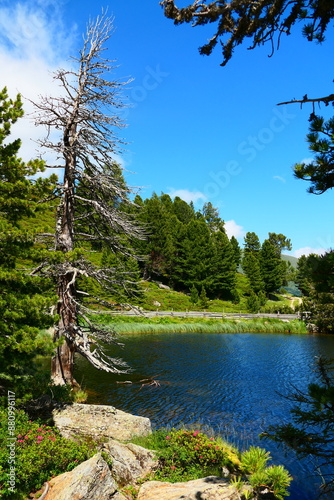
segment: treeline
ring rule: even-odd
[[[188,203],[178,197],[172,198],[167,194],[158,195],[153,193],[151,197],[144,200],[137,194],[132,210],[146,231],[146,239],[136,243],[138,253],[143,257],[139,263],[142,279],[159,280],[177,290],[196,296],[205,293],[209,299],[230,300],[237,303],[240,299],[237,287],[237,272],[241,271],[247,275],[249,294],[253,294],[265,301],[266,295],[277,290],[286,283],[292,266],[280,258],[282,250],[291,248],[291,242],[282,234],[270,233],[268,238],[261,244],[257,235],[253,232],[246,233],[244,249],[241,248],[236,238],[227,236],[223,221],[217,209],[209,202],[205,202],[201,210],[195,210],[193,203]]]
[[[298,261],[296,281],[304,297],[303,304],[303,309],[306,313],[306,318],[315,325],[319,332],[324,333],[334,333],[334,251],[332,250],[324,255],[320,255],[312,254],[308,256],[301,256]]]

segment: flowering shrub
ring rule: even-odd
[[[161,450],[159,450],[159,460],[161,467],[158,473],[159,477],[164,478],[172,476],[173,480],[178,476],[193,478],[198,477],[203,477],[203,474],[214,474],[220,473],[223,466],[233,470],[239,466],[239,460],[236,451],[229,445],[221,440],[210,438],[204,434],[198,431],[180,430],[173,430],[165,436],[166,446]]]
[[[16,421],[15,464],[15,486],[17,493],[27,493],[40,488],[46,480],[61,473],[71,470],[80,463],[96,453],[93,445],[79,443],[63,438],[55,428],[30,421],[24,412],[18,410]],[[8,431],[6,427],[7,419],[5,410],[0,410],[0,492],[0,498],[13,498],[13,492],[8,490],[8,449],[6,445],[8,441]]]
[[[174,429],[167,431],[163,429],[158,429],[148,436],[132,439],[139,445],[155,450],[159,461],[159,466],[152,479],[161,479],[172,482],[180,482],[212,475],[221,476],[223,466],[230,471],[230,483],[238,490],[239,498],[245,500],[263,497],[266,491],[272,500],[283,500],[288,494],[288,488],[292,479],[287,470],[280,465],[267,467],[267,462],[271,459],[270,453],[263,449],[256,447],[252,447],[248,450],[241,453],[219,437],[217,438],[210,437],[196,430]]]

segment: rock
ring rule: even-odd
[[[160,283],[159,286],[160,289],[170,290],[172,289],[168,286]]]
[[[154,302],[153,300],[153,305],[156,307],[161,307],[161,303],[155,300]]]
[[[111,474],[109,467],[100,454],[98,453],[88,460],[82,463],[71,471],[60,475],[52,479],[49,483],[50,488],[44,500],[104,500],[115,499],[114,495],[117,490],[117,486]]]
[[[229,485],[224,479],[213,476],[211,476],[204,478],[190,481],[183,483],[172,483],[156,481],[145,482],[141,487],[138,494],[138,500],[224,500],[237,500],[241,498],[233,486]]]
[[[116,492],[114,496],[113,495],[112,500],[129,500],[129,498],[130,497],[126,496],[120,492]],[[132,500],[132,494],[130,500]]]
[[[147,435],[151,433],[151,424],[149,419],[145,417],[137,416],[119,410],[111,406],[103,405],[93,405],[74,403],[55,408],[52,413],[55,425],[59,430],[62,436],[68,438],[74,438],[80,435],[88,435],[95,439],[108,438],[106,439],[129,440],[132,436],[143,435]]]
[[[134,485],[139,480],[144,478],[155,469],[157,464],[154,452],[137,445],[130,443],[126,444],[122,444],[114,440],[111,440],[105,444],[103,450],[109,454],[112,460],[112,475],[116,481],[119,487],[129,484]]]

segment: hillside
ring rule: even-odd
[[[297,268],[298,260],[298,258],[288,255],[282,254],[281,259],[282,257],[282,260],[290,262],[293,268]]]

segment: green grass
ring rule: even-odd
[[[303,334],[307,333],[306,327],[304,323],[298,320],[287,322],[269,318],[263,318],[247,320],[238,320],[194,318],[162,317],[149,318],[105,315],[101,314],[96,317],[99,322],[105,325],[111,324],[119,334],[168,333],[294,333]]]
[[[190,311],[199,311],[204,310],[197,304],[192,304],[188,295],[184,293],[171,290],[160,289],[157,283],[145,281],[141,281],[140,286],[143,293],[140,300],[137,304],[147,311]],[[247,306],[247,298],[249,291],[249,285],[246,277],[238,272],[237,277],[237,288],[240,298],[240,302],[236,304],[230,301],[226,301],[217,299],[208,301],[208,306],[204,309],[208,312],[233,313],[245,313],[249,312]],[[280,294],[272,294],[273,300],[268,300],[264,309],[274,312],[294,312],[288,308],[292,302]],[[160,305],[156,305],[158,302]]]

